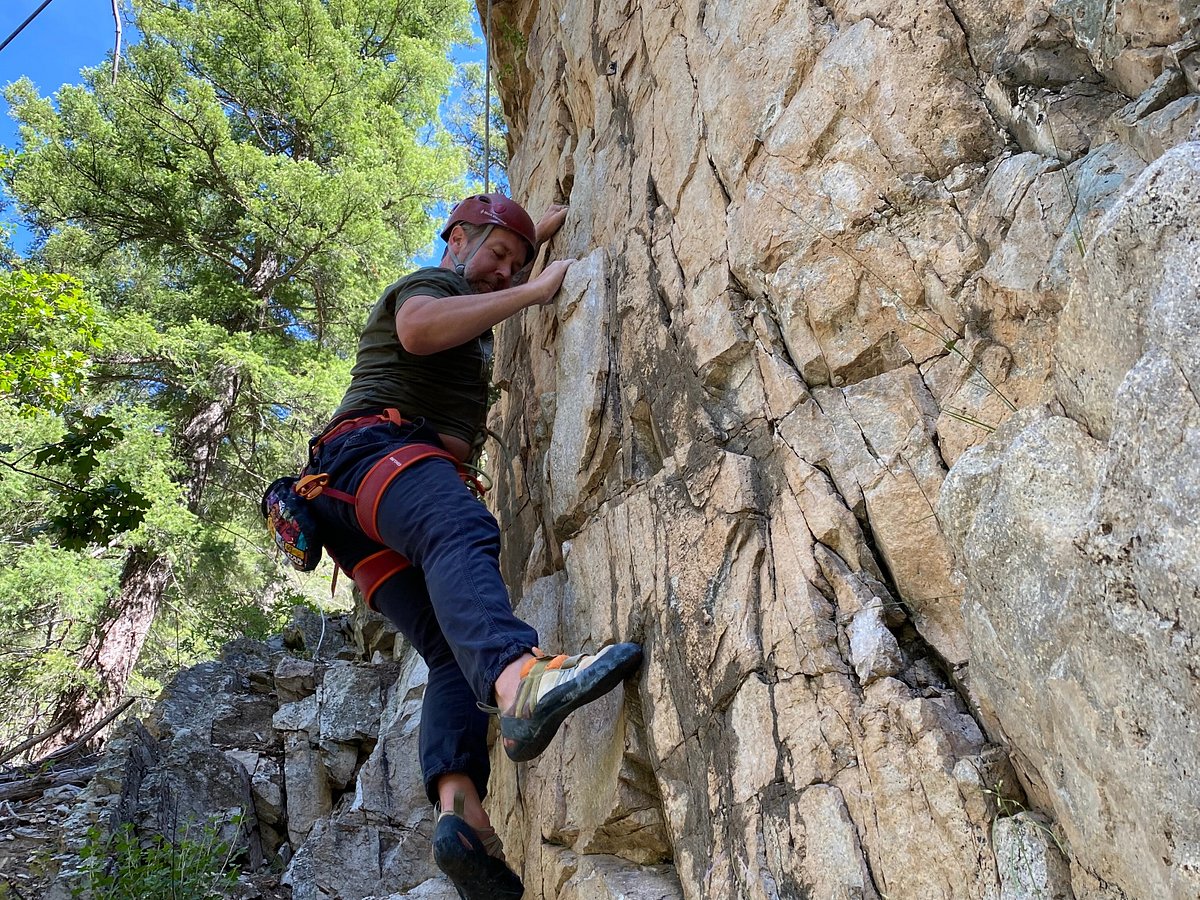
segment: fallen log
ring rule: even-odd
[[[32,776],[5,784],[0,785],[0,802],[8,800],[22,800],[31,799],[38,796],[46,790],[67,785],[84,785],[98,772],[95,764],[71,769],[65,769]]]

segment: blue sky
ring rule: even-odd
[[[80,69],[104,64],[114,45],[115,33],[111,0],[53,0],[0,54],[0,85],[6,85],[23,76],[31,78],[42,96],[53,94],[64,84],[80,82]],[[42,0],[5,0],[0,5],[0,42],[17,28],[40,4]],[[18,139],[15,124],[8,115],[7,104],[0,99],[4,114],[0,118],[0,144],[14,148]],[[483,62],[483,48],[481,42],[472,47],[456,47],[450,54],[455,61]],[[27,249],[28,239],[19,232],[14,243],[19,251]],[[123,36],[124,44],[137,37],[126,25]],[[481,33],[476,19],[473,28],[478,38]]]
[[[80,69],[101,64],[114,45],[115,31],[110,0],[53,0],[0,54],[0,84],[6,85],[24,75],[30,76],[42,95],[50,94],[66,83],[78,83]],[[6,37],[40,5],[41,0],[6,0],[0,7],[0,40]],[[0,144],[15,146],[16,130],[5,105],[5,113],[0,121]]]

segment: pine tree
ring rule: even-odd
[[[125,435],[102,462],[107,476],[121,475],[153,501],[141,524],[99,553],[115,566],[111,592],[79,649],[85,677],[76,677],[46,718],[70,722],[61,739],[79,734],[118,703],[165,599],[192,615],[216,617],[253,606],[276,575],[252,547],[257,498],[269,478],[295,468],[306,434],[329,412],[341,389],[354,335],[379,291],[433,235],[426,208],[456,192],[464,162],[437,124],[437,110],[453,70],[446,59],[450,43],[466,39],[467,5],[457,0],[137,0],[130,14],[141,41],[127,48],[115,84],[106,65],[85,73],[84,85],[63,87],[51,103],[24,80],[7,89],[24,145],[5,170],[5,183],[25,218],[41,237],[36,263],[81,278],[99,311],[103,341],[80,412],[105,413]]]

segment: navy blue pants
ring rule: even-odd
[[[451,461],[435,458],[416,462],[394,478],[379,504],[377,528],[387,547],[405,556],[413,565],[391,577],[375,591],[372,604],[398,627],[430,668],[421,719],[420,752],[425,789],[432,803],[437,801],[436,781],[442,774],[461,773],[471,778],[481,798],[485,796],[490,767],[486,741],[489,717],[476,707],[477,700],[493,704],[493,685],[504,668],[538,643],[536,630],[515,617],[499,568],[500,531],[494,516],[467,489]],[[319,451],[316,470],[330,474],[330,486],[352,494],[370,468],[385,455],[405,443],[420,442],[440,446],[435,431],[408,423],[400,427],[384,423],[354,430],[332,440]],[[363,534],[350,503],[321,495],[313,503],[326,549],[343,570],[349,573],[360,561],[384,548]]]

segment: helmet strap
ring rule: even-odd
[[[460,261],[452,249],[447,244],[447,252],[454,266],[454,272],[462,277],[465,273],[465,269],[474,256],[484,243],[491,232],[496,226],[493,224],[489,224],[474,244],[469,250],[464,259]]]

